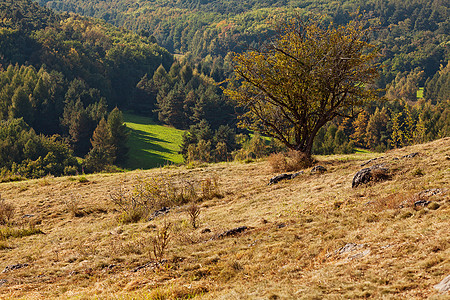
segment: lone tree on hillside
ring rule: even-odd
[[[284,24],[276,37],[268,42],[259,50],[233,55],[235,77],[224,92],[246,111],[241,117],[241,126],[258,131],[268,136],[278,139],[290,149],[298,150],[310,157],[314,138],[321,127],[337,116],[350,117],[356,116],[363,104],[376,97],[376,91],[370,85],[378,75],[376,59],[378,55],[378,49],[368,41],[371,28],[366,28],[361,20],[352,21],[344,26],[322,26],[320,18],[302,20],[298,17]]]

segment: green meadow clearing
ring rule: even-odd
[[[178,153],[184,131],[169,127],[156,124],[151,118],[135,115],[128,113],[123,113],[124,120],[131,133],[129,138],[128,145],[130,148],[128,161],[123,167],[130,170],[137,169],[146,169],[158,167],[172,163],[177,164],[183,161],[182,156]]]

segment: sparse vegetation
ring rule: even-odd
[[[152,252],[154,257],[158,262],[162,262],[165,253],[169,244],[171,237],[172,224],[166,220],[164,220],[164,222],[161,227],[152,238]]]
[[[154,211],[166,207],[181,205],[188,203],[211,199],[215,197],[219,198],[222,197],[220,190],[217,176],[215,176],[197,181],[180,178],[176,176],[159,174],[146,179],[138,178],[137,182],[131,190],[127,190],[125,187],[121,186],[115,191],[110,194],[110,199],[122,212],[120,218],[120,222],[125,223],[135,223],[147,217]]]
[[[197,223],[200,221],[198,221],[200,214],[200,207],[197,205],[193,203],[189,205],[188,205],[186,209],[186,213],[188,214],[192,227],[195,229],[197,228],[199,224]]]
[[[71,194],[70,197],[71,198],[65,199],[65,204],[68,211],[72,216],[77,217],[81,217],[83,216],[83,212],[80,207],[79,205],[80,203],[80,197],[79,195]]]
[[[6,202],[4,199],[3,200],[0,193],[0,225],[8,225],[11,221],[14,216],[15,211],[15,207],[11,204]]]
[[[238,295],[249,298],[364,298],[443,298],[433,287],[446,276],[450,266],[450,249],[448,228],[450,211],[450,195],[446,189],[450,181],[448,153],[450,149],[450,138],[445,138],[431,143],[392,150],[381,155],[376,153],[360,153],[315,157],[329,171],[319,176],[306,175],[281,183],[266,185],[273,174],[269,161],[261,160],[247,164],[234,162],[215,164],[191,169],[183,167],[112,174],[89,174],[89,184],[83,184],[63,178],[42,179],[23,182],[1,183],[2,197],[7,200],[14,199],[15,213],[10,226],[0,226],[0,272],[8,266],[29,264],[22,268],[0,273],[1,283],[0,298],[31,298],[39,290],[38,298],[100,298],[139,299],[196,297],[200,299],[234,298]],[[125,211],[118,204],[113,206],[109,194],[118,193],[121,186],[125,203],[140,193],[152,199],[161,199],[145,209],[147,217],[164,204],[171,208],[162,216],[138,218],[139,222],[118,222]],[[352,178],[358,170],[374,164],[385,164],[389,170],[389,179],[351,187]],[[201,207],[201,220],[194,231],[186,211],[191,206]],[[73,195],[82,200],[77,207],[86,213],[74,219],[66,204]],[[245,225],[247,229],[235,235],[222,234]],[[416,177],[413,171],[420,168],[424,174]],[[362,167],[361,165],[374,157],[378,159]],[[404,156],[413,152],[421,154],[410,158]]]

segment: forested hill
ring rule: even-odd
[[[105,1],[56,0],[39,0],[40,4],[62,11],[70,11],[103,19],[113,24],[132,29],[144,35],[154,36],[159,43],[173,53],[190,53],[195,57],[205,58],[209,55],[216,59],[209,70],[211,74],[223,64],[222,60],[230,50],[239,52],[257,44],[271,33],[273,21],[285,14],[294,13],[307,14],[312,12],[324,14],[337,24],[344,23],[351,18],[350,14],[358,10],[366,13],[371,22],[379,27],[376,38],[383,49],[384,61],[382,74],[379,83],[383,88],[394,80],[400,72],[405,77],[412,72],[424,71],[418,83],[421,87],[438,72],[441,64],[445,65],[449,55],[450,9],[444,0],[374,0],[306,1],[302,0],[280,1],[267,0],[239,1],[234,0],[224,1],[193,1],[189,0],[179,1],[172,0],[156,1],[121,0]]]
[[[114,27],[101,22],[74,15],[58,15],[47,9],[42,8],[30,0],[0,0],[0,6],[1,22],[0,26],[1,32],[0,49],[1,53],[0,62],[5,68],[10,64],[23,64],[32,65],[38,69],[44,64],[47,71],[58,71],[64,76],[65,80],[82,79],[89,88],[93,88],[99,91],[101,97],[105,97],[110,105],[120,105],[125,101],[138,80],[146,73],[152,73],[162,64],[167,68],[173,63],[173,57],[165,49],[159,46],[151,40]]]
[[[157,45],[153,40],[113,26],[103,21],[71,14],[58,14],[30,0],[0,0],[0,171],[2,175],[11,173],[26,177],[38,177],[50,174],[57,175],[81,172],[82,168],[73,155],[84,157],[89,153],[97,155],[95,160],[107,163],[116,163],[126,159],[125,136],[123,130],[121,112],[116,107],[122,108],[127,106],[135,90],[137,82],[147,73],[152,74],[160,67],[170,68],[174,60],[173,56],[165,49]],[[111,148],[107,157],[101,156],[102,151],[92,152],[95,143],[105,142],[105,136],[110,144],[102,146]],[[98,168],[93,164],[84,166],[84,171],[94,171]]]

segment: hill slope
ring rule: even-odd
[[[129,114],[124,114],[124,119],[127,126],[131,131],[128,143],[130,150],[125,167],[131,169],[146,169],[163,166],[168,163],[183,163],[182,154],[178,154],[179,146],[182,142],[182,136],[184,131],[169,127],[155,124],[152,119],[140,116]]]
[[[208,299],[278,298],[365,298],[442,299],[449,295],[439,294],[433,286],[450,274],[450,137],[422,145],[394,150],[384,154],[353,154],[347,156],[318,157],[321,164],[329,170],[322,174],[310,174],[309,169],[293,180],[267,185],[273,174],[265,160],[251,164],[223,163],[195,169],[155,169],[121,174],[88,176],[85,178],[46,178],[27,182],[0,184],[2,199],[16,207],[16,215],[11,226],[0,228],[4,240],[0,241],[0,297],[158,299],[197,296]],[[183,206],[174,207],[167,215],[147,222],[119,224],[120,207],[112,205],[110,194],[141,186],[145,179],[154,185],[161,179],[169,183],[189,183],[195,188],[201,186],[205,191],[216,175],[221,196],[198,202],[201,208],[199,229],[192,229]],[[384,156],[366,165],[382,164],[389,169],[390,179],[351,189],[352,179],[363,163],[370,159]],[[164,222],[172,222],[171,239],[161,264],[153,261],[152,237],[161,232]],[[8,231],[28,228],[28,233],[36,233],[36,227],[46,234],[6,238]],[[432,201],[425,207],[413,205],[420,200]],[[230,228],[247,227],[220,235]],[[34,232],[27,227],[27,222],[35,224]],[[404,156],[415,151],[419,154],[410,158]]]

